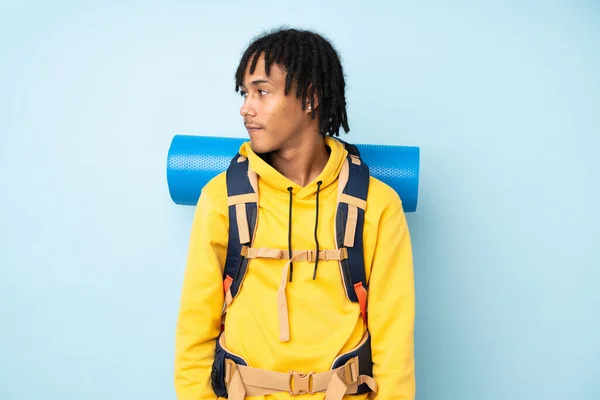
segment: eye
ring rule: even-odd
[[[265,95],[269,93],[265,90],[258,90],[261,95]]]
[[[248,92],[242,91],[239,92],[239,93],[241,97],[246,97],[247,93]]]

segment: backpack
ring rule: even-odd
[[[339,260],[340,268],[346,295],[349,301],[358,303],[363,321],[367,327],[367,286],[363,253],[363,227],[370,176],[368,166],[361,160],[359,151],[356,146],[335,138],[343,144],[348,153],[339,177],[340,194],[339,192],[335,221],[335,250],[324,250],[318,254],[309,255],[303,259],[311,261],[316,257]],[[231,161],[226,173],[226,182],[228,198],[229,231],[227,255],[223,273],[223,287],[226,305],[223,310],[223,322],[227,308],[240,292],[251,256],[253,239],[257,226],[258,183],[256,174],[249,169],[249,159],[237,153]],[[225,375],[226,358],[239,365],[245,365],[244,360],[229,353],[221,342],[221,337],[217,342],[217,350],[212,375],[213,387],[218,396],[226,397],[227,393],[222,383]],[[355,351],[342,356],[334,363],[334,367],[339,367],[351,357],[360,356],[360,375],[371,375],[372,371],[370,337]],[[284,250],[266,249],[272,252],[280,252],[273,258],[290,259]],[[357,393],[365,393],[370,389],[367,385],[361,384]],[[337,256],[329,257],[333,251]],[[224,322],[220,328],[224,331]]]

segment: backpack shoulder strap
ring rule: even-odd
[[[340,174],[338,200],[336,215],[336,243],[338,248],[345,249],[345,256],[340,262],[346,294],[350,301],[360,303],[362,317],[367,323],[366,312],[367,286],[363,252],[363,229],[370,175],[368,166],[359,158],[358,148],[349,144],[354,151],[350,151]]]
[[[251,246],[256,228],[257,217],[258,191],[256,174],[250,170],[248,159],[238,153],[232,160],[226,172],[226,178],[228,199],[229,227],[228,245],[226,261],[223,275],[226,300],[229,304],[237,296],[242,282],[246,274],[249,259],[242,255],[243,249]]]
[[[338,141],[342,143],[349,154],[353,156],[360,157],[360,153],[358,147],[355,145],[347,142],[341,139],[337,138],[334,138]]]

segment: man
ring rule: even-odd
[[[366,203],[340,193],[354,178],[348,171],[361,166],[361,158],[347,154],[351,147],[338,140],[340,126],[348,133],[343,69],[336,52],[329,42],[315,32],[281,29],[256,39],[243,54],[236,75],[236,89],[244,97],[240,113],[251,140],[242,145],[230,168],[243,168],[236,176],[253,186],[247,194],[228,193],[228,176],[225,172],[212,179],[202,190],[194,217],[176,335],[175,385],[179,400],[213,399],[228,395],[230,400],[256,396],[283,400],[309,392],[312,399],[341,399],[343,395],[364,399],[370,394],[378,399],[415,399],[414,340],[414,286],[410,236],[400,198],[392,188],[370,176]],[[350,276],[345,268],[349,250],[362,255],[351,259],[363,266],[364,283],[348,284]],[[345,200],[345,234],[336,231],[339,198]],[[251,204],[257,205],[255,219],[247,219]],[[241,254],[228,249],[228,245],[243,249]],[[238,268],[226,272],[226,264]]]

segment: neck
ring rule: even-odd
[[[329,155],[323,136],[316,131],[309,135],[298,135],[296,140],[292,143],[287,144],[270,155],[271,165],[283,175],[290,180],[303,187],[307,185],[315,179],[321,173],[328,161]]]

